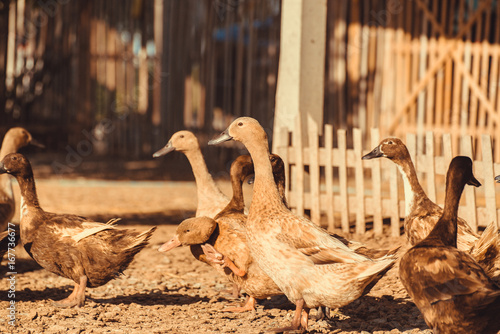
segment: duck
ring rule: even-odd
[[[31,145],[43,148],[44,146],[37,141],[33,139],[32,135],[25,129],[21,127],[15,127],[8,130],[4,137],[0,151],[0,160],[10,153],[16,153],[20,149],[31,144]],[[11,222],[15,212],[15,202],[11,179],[8,175],[0,175],[0,231],[5,231],[9,222]]]
[[[75,284],[73,292],[66,298],[52,304],[57,307],[82,307],[85,303],[85,293],[86,287],[94,288],[103,285],[123,272],[128,266],[136,254],[146,246],[156,227],[141,233],[132,229],[120,229],[115,226],[117,219],[113,219],[106,223],[95,222],[84,217],[71,214],[62,214],[47,212],[42,209],[38,200],[33,172],[29,160],[20,153],[10,153],[0,161],[0,174],[9,174],[16,178],[20,188],[21,196],[20,243],[26,251],[40,266],[57,275],[73,280]]]
[[[157,158],[163,156],[173,151],[178,151],[184,153],[188,160],[192,168],[196,183],[197,189],[197,197],[198,201],[195,215],[198,217],[206,216],[212,218],[225,208],[229,201],[229,199],[218,187],[209,172],[201,151],[198,140],[192,132],[186,130],[182,130],[173,134],[165,146],[153,154],[153,158]]]
[[[212,266],[221,275],[237,286],[238,289],[244,289],[248,295],[244,306],[225,308],[224,312],[242,312],[255,310],[256,300],[283,294],[271,278],[264,273],[252,259],[246,240],[245,223],[247,217],[244,212],[245,208],[242,187],[243,181],[254,172],[252,160],[249,155],[241,155],[235,159],[231,166],[230,172],[233,195],[226,207],[213,218],[207,217],[198,217],[186,219],[179,224],[174,237],[159,248],[160,253],[169,251],[179,246],[190,246],[191,251],[195,258]],[[276,182],[281,190],[284,202],[286,203],[284,192],[284,163],[278,155],[270,155],[270,160],[272,164]]]
[[[418,180],[417,175],[408,150],[404,143],[398,138],[390,137],[383,140],[370,152],[362,157],[362,159],[372,159],[381,157],[385,157],[394,162],[397,166],[404,180],[405,206],[405,210],[404,231],[409,242],[413,246],[425,239],[443,214],[443,209],[428,198]],[[494,222],[490,223],[480,237],[477,233],[476,234],[463,218],[458,218],[457,222],[458,226],[458,230],[457,245],[459,250],[469,252],[477,260],[490,275],[494,275],[500,268],[500,244],[498,238],[497,228]]]
[[[233,121],[221,135],[208,142],[210,146],[229,140],[241,141],[249,152],[254,164],[255,176],[252,201],[246,223],[246,236],[251,256],[257,264],[276,284],[291,302],[295,304],[295,314],[289,327],[272,329],[277,332],[292,330],[307,329],[310,309],[324,306],[333,309],[347,305],[369,291],[368,286],[382,277],[394,264],[397,258],[395,254],[382,257],[378,259],[371,259],[356,252],[305,217],[294,214],[283,204],[274,180],[269,155],[269,147],[266,133],[258,121],[250,117],[239,117]]]
[[[458,222],[457,213],[461,194],[466,184],[477,187],[481,185],[472,172],[472,159],[462,156],[457,156],[450,163],[446,179],[446,190],[444,210],[440,218],[427,237],[408,250],[401,258],[399,272],[401,281],[412,299],[422,314],[428,326],[433,329],[434,333],[465,333],[469,334],[480,333],[497,333],[500,329],[500,322],[498,318],[500,311],[500,288],[488,275],[480,264],[469,254],[457,248],[457,229]]]

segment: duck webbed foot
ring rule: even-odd
[[[328,307],[324,307],[322,306],[317,308],[316,320],[332,319],[331,318],[330,310]]]
[[[279,333],[284,333],[294,331],[306,331],[308,327],[309,309],[304,307],[304,301],[305,300],[301,299],[296,302],[296,308],[293,320],[292,321],[291,326],[280,328],[276,328],[271,330],[272,332]]]
[[[62,308],[77,307],[83,307],[85,303],[85,292],[87,281],[87,276],[81,276],[79,283],[75,283],[74,291],[66,298],[59,301],[53,301],[53,306]]]
[[[246,271],[239,268],[235,265],[233,261],[226,256],[218,252],[212,245],[208,244],[203,244],[205,245],[201,245],[202,249],[206,256],[207,261],[217,264],[221,265],[228,268],[236,275],[242,277],[246,275]]]
[[[250,296],[248,296],[246,302],[243,306],[237,307],[232,307],[224,309],[223,312],[229,312],[238,313],[255,310],[256,301],[254,297]]]

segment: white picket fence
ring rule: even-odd
[[[382,235],[384,219],[389,218],[391,235],[396,236],[400,235],[400,219],[404,219],[404,195],[401,178],[395,164],[385,158],[362,160],[362,156],[372,150],[381,140],[378,129],[371,129],[371,147],[363,147],[362,133],[360,129],[353,129],[352,148],[347,148],[348,138],[345,130],[337,131],[337,147],[333,147],[333,126],[324,125],[323,138],[324,145],[320,147],[318,129],[311,121],[308,130],[308,146],[303,145],[300,130],[290,132],[285,127],[278,133],[280,145],[277,152],[285,162],[288,200],[293,210],[299,214],[308,213],[315,223],[327,226],[329,230],[339,227],[345,232],[353,232],[351,228],[354,223],[354,232],[363,234],[367,229],[366,222],[373,221],[374,234]],[[474,175],[483,185],[478,188],[466,186],[458,213],[476,230],[481,226],[485,226],[493,220],[498,223],[498,214],[494,177],[500,173],[500,164],[493,162],[491,136],[483,135],[477,147],[473,147],[472,137],[466,136],[460,138],[459,154],[473,158],[473,149],[481,151],[482,161],[474,161]],[[453,155],[451,134],[435,135],[431,132],[426,132],[424,154],[416,154],[416,136],[412,133],[401,139],[406,143],[416,167],[419,180],[430,199],[442,206],[444,202],[445,176]],[[440,143],[442,149],[438,150],[435,143]],[[437,150],[444,153],[436,156]],[[497,190],[500,197],[500,184]]]

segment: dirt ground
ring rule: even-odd
[[[101,221],[120,216],[122,227],[144,230],[152,226],[159,226],[149,245],[137,255],[124,275],[99,288],[87,289],[87,304],[81,309],[59,309],[52,306],[50,301],[67,297],[74,287],[71,281],[48,272],[39,266],[18,246],[15,250],[15,299],[8,297],[9,284],[5,258],[0,269],[0,333],[253,333],[263,333],[271,328],[288,325],[292,317],[294,306],[281,295],[260,302],[255,312],[234,314],[221,311],[230,304],[244,302],[244,297],[234,301],[226,292],[232,286],[210,267],[194,259],[187,248],[179,248],[167,253],[157,253],[157,248],[172,236],[177,224],[184,219],[193,216],[195,209],[196,188],[194,182],[133,181],[107,181],[80,179],[53,178],[37,180],[38,193],[42,207],[47,211],[79,214]],[[418,310],[410,300],[398,278],[396,266],[365,296],[343,308],[333,311],[331,320],[314,321],[315,311],[311,311],[309,333],[431,333]],[[370,247],[390,248],[398,244],[405,244],[404,238],[376,237],[369,233],[365,235],[352,235],[347,237],[367,243]],[[15,327],[9,324],[9,308],[11,300],[15,300]],[[224,192],[230,194],[229,182],[219,182]],[[251,187],[246,185],[245,194],[251,194]]]

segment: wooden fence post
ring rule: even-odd
[[[338,144],[339,156],[339,182],[341,202],[340,204],[341,219],[342,231],[346,233],[350,233],[349,226],[349,207],[347,187],[347,155],[346,134],[346,130],[342,129],[337,131]]]
[[[364,199],[365,201],[364,188],[364,172],[362,156],[363,141],[362,140],[362,131],[358,128],[353,128],[354,154],[355,174],[356,196],[356,233],[361,234],[366,232],[365,221],[365,206]]]
[[[382,199],[381,168],[381,159],[373,159],[371,163],[372,167],[372,201],[373,219],[373,223],[374,233],[377,235],[383,235],[382,203]],[[375,147],[379,144],[380,140],[379,130],[372,127],[371,132],[371,147]]]
[[[326,202],[326,209],[328,228],[329,231],[333,231],[335,227],[334,209],[335,209],[334,205],[333,172],[334,174],[333,163],[333,125],[326,124],[324,128],[325,142],[325,162]]]

